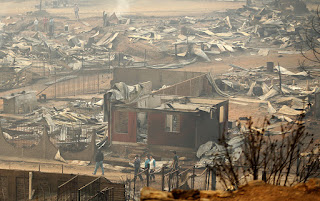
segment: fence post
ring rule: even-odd
[[[297,150],[297,165],[296,172],[296,176],[300,176],[299,170],[300,162],[300,143],[298,143]]]
[[[161,186],[161,190],[164,191],[164,185],[165,177],[164,179],[165,175],[164,177],[165,173],[165,171],[164,173],[165,169],[163,165],[161,172],[162,174],[162,178],[161,183],[162,181]]]
[[[206,170],[205,183],[205,189],[203,190],[207,190],[207,186],[208,174],[208,165],[206,166]]]
[[[136,185],[136,177],[134,177],[134,182],[133,195],[133,201],[135,197]],[[131,185],[131,180],[130,182],[130,187]],[[129,193],[129,197],[130,199],[130,195]]]
[[[211,170],[210,166],[208,166],[208,171],[207,184],[207,189],[205,190],[209,190],[210,186],[210,182]]]
[[[195,175],[195,167],[194,165],[192,171],[191,184],[191,189],[194,189]]]
[[[64,167],[62,163],[61,167],[62,169],[61,168],[62,171],[62,175],[64,171]]]
[[[149,187],[150,181],[149,169],[149,165],[147,168],[147,173],[146,171],[147,179],[146,177],[147,181],[147,187]]]
[[[177,190],[179,187],[179,170],[177,170],[176,175],[176,180],[177,178],[176,185]]]
[[[211,171],[212,169],[211,182],[211,190],[216,190],[216,169],[217,168],[213,167],[212,167]]]
[[[170,171],[169,175],[168,184],[168,190],[170,193],[171,189],[171,180],[172,174]]]

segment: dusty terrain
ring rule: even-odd
[[[307,201],[320,200],[319,188],[320,190],[319,180],[314,179],[304,184],[299,184],[295,186],[291,187],[275,186],[266,184],[262,181],[253,181],[246,185],[241,187],[236,191],[232,192],[214,191],[205,191],[191,190],[189,191],[175,190],[169,193],[165,192],[157,191],[151,188],[144,188],[141,193],[141,200],[195,200],[199,200],[236,201],[274,201],[283,200],[298,201],[303,200]]]

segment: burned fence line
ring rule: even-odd
[[[77,192],[78,184],[78,176],[79,175],[75,176],[63,184],[59,186],[58,185],[57,196],[57,201],[70,200],[77,200],[78,196],[78,190]]]

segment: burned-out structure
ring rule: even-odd
[[[143,79],[149,78],[142,74],[153,74],[153,77],[169,74],[177,77],[177,80],[181,79],[182,81],[172,85],[163,87],[148,94],[146,92],[146,82],[133,86],[128,86],[121,82],[115,84],[113,89],[108,92],[105,96],[105,116],[108,121],[108,134],[109,140],[112,144],[123,143],[143,143],[149,145],[174,146],[176,147],[197,148],[202,144],[208,141],[217,141],[220,136],[227,131],[228,113],[228,100],[218,95],[215,90],[213,81],[210,74],[200,73],[194,73],[176,72],[164,70],[149,70],[137,69],[135,70],[129,70],[130,74],[126,74],[119,70],[124,77],[129,76],[134,76],[140,73],[140,77]],[[152,81],[152,86],[159,86],[159,83],[166,85],[174,80],[168,79],[166,83],[165,78],[154,78],[155,84]],[[183,77],[192,77],[183,81]],[[117,80],[121,78],[114,73]],[[138,81],[146,81],[135,77]],[[142,90],[137,90],[139,85]]]
[[[32,111],[37,107],[37,103],[36,94],[34,91],[24,91],[17,93],[13,93],[9,95],[1,97],[3,100],[3,104],[4,112],[6,113],[17,114],[21,114],[28,113]]]
[[[195,148],[210,140],[217,141],[221,134],[226,131],[228,112],[228,100],[216,100],[201,98],[195,98],[152,95],[133,104],[120,104],[112,106],[110,137],[110,142],[133,142],[131,143],[142,142],[151,145],[159,145]]]

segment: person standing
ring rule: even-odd
[[[148,171],[150,170],[148,170],[150,167],[150,159],[148,154],[145,159],[145,168],[144,166],[146,177],[148,180],[147,176],[148,178]]]
[[[98,151],[95,157],[95,161],[96,163],[95,168],[93,174],[94,175],[96,175],[97,170],[100,166],[101,167],[102,173],[102,175],[104,175],[104,171],[103,164],[104,156],[100,149],[98,149]]]
[[[179,166],[179,158],[176,152],[177,151],[173,151],[173,155],[174,153],[172,168],[175,170],[177,170]]]
[[[49,18],[45,17],[43,19],[43,24],[44,32],[47,32],[48,26],[48,19]]]
[[[135,180],[138,175],[140,179],[140,181],[143,181],[142,175],[140,173],[140,169],[141,161],[139,155],[137,155],[135,156],[134,165],[134,178]]]
[[[76,19],[79,20],[79,9],[78,4],[75,4],[74,10]]]
[[[38,26],[39,22],[37,18],[36,18],[34,22],[34,31],[38,32],[36,31],[38,31]]]
[[[149,161],[150,167],[150,178],[151,182],[153,179],[155,182],[155,177],[154,173],[155,173],[156,162],[154,158],[153,159],[152,155],[150,155],[150,163]]]
[[[54,19],[52,18],[50,18],[49,23],[49,35],[52,36],[54,35]]]

